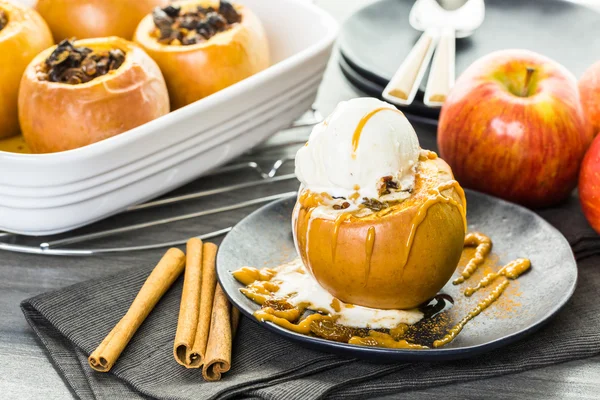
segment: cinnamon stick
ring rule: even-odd
[[[210,381],[220,380],[223,373],[229,371],[231,364],[232,343],[234,332],[232,321],[237,326],[239,315],[235,316],[235,321],[232,320],[231,306],[220,285],[217,284],[214,300],[211,321],[211,327],[206,352],[204,365],[202,373],[205,380]]]
[[[185,259],[184,253],[178,249],[172,247],[165,254],[146,280],[127,312],[92,354],[88,358],[89,365],[95,370],[101,372],[108,372],[117,360],[139,327],[160,299],[181,273],[184,269]]]
[[[203,243],[201,289],[200,294],[200,303],[198,315],[198,322],[192,347],[189,353],[189,364],[185,367],[192,368],[198,368],[203,365],[208,341],[209,331],[214,297],[216,285],[216,273],[215,262],[217,246],[211,243]]]
[[[237,308],[232,306],[231,309],[231,320],[232,340],[235,338],[239,324],[240,316],[241,318],[240,312]]]
[[[190,357],[198,325],[200,306],[200,300],[202,277],[202,268],[203,244],[201,240],[196,238],[192,238],[187,242],[186,251],[187,255],[183,287],[178,322],[173,351],[176,361],[180,364],[189,368],[192,362]]]

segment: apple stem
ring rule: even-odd
[[[522,97],[527,97],[528,94],[530,89],[531,81],[532,76],[535,71],[535,68],[529,67],[526,68],[526,73],[524,85],[521,94]]]

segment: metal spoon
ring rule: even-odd
[[[408,105],[412,103],[433,54],[434,48],[437,48],[428,80],[424,101],[425,105],[432,107],[438,107],[442,105],[450,89],[454,85],[455,39],[469,36],[483,21],[485,13],[484,0],[417,0],[410,11],[409,20],[412,27],[424,32],[384,90],[383,98],[397,105]]]

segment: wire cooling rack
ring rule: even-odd
[[[292,181],[296,178],[294,173],[281,173],[294,159],[293,155],[296,149],[305,143],[308,136],[309,128],[322,121],[322,117],[318,111],[313,108],[288,128],[274,137],[283,136],[282,140],[275,140],[250,151],[234,161],[204,175],[199,181],[215,178],[226,183],[212,188],[179,195],[171,195],[130,207],[118,214],[117,219],[142,210],[158,209],[196,200],[221,196],[233,192],[273,185],[279,182]],[[276,193],[244,200],[229,204],[191,212],[181,213],[164,218],[153,218],[151,212],[143,221],[131,223],[114,228],[93,229],[83,233],[70,233],[40,238],[34,238],[0,231],[0,250],[23,253],[59,256],[87,256],[148,250],[185,244],[189,236],[181,239],[149,244],[103,247],[94,247],[85,244],[95,241],[120,235],[135,235],[140,231],[166,225],[265,204],[269,202],[295,194],[295,190]],[[227,226],[196,236],[203,240],[215,238],[225,235],[231,230],[233,226]],[[238,173],[250,174],[254,178],[240,182],[228,184],[226,179],[219,179],[220,176]],[[307,128],[299,135],[285,137],[285,131]]]

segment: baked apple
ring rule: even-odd
[[[421,150],[414,130],[403,114],[391,105],[372,98],[363,98],[341,103],[325,121],[314,128],[307,143],[296,155],[296,174],[302,183],[293,218],[295,242],[302,261],[322,287],[345,303],[380,309],[406,309],[415,307],[433,297],[449,280],[456,268],[462,252],[466,226],[466,202],[462,188],[454,179],[450,167],[433,153]]]
[[[269,67],[269,49],[263,26],[257,17],[247,8],[241,5],[203,0],[177,3],[162,9],[158,8],[140,22],[135,34],[135,39],[160,66],[168,86],[172,109],[177,109],[205,97]]]
[[[0,0],[0,52],[3,60],[0,69],[0,138],[7,137],[18,134],[19,130],[17,106],[19,83],[24,70],[32,59],[40,52],[53,44],[52,36],[47,25],[37,12],[32,9],[9,2]]]
[[[46,21],[52,30],[55,40],[60,41],[64,39],[69,39],[74,37],[78,39],[114,36],[118,36],[127,39],[131,39],[138,24],[143,17],[155,7],[168,5],[169,0],[38,0],[36,8]]]
[[[24,139],[34,153],[57,152],[81,147],[116,135],[150,121],[169,112],[169,100],[165,82],[158,66],[146,53],[135,44],[117,37],[80,40],[74,43],[64,40],[57,46],[47,49],[34,58],[23,75],[19,93],[19,119]]]

